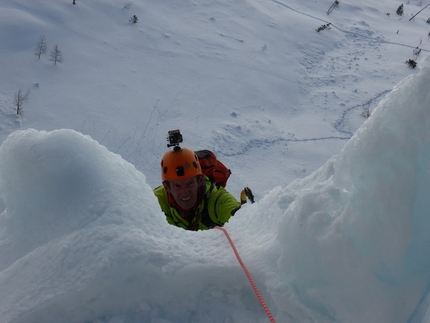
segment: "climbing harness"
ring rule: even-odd
[[[218,226],[216,226],[213,228],[223,231],[231,246],[236,256],[236,257],[245,273],[258,299],[271,323],[276,323],[276,322],[271,313],[269,309],[259,291],[251,275],[242,260],[235,246],[226,229]]]

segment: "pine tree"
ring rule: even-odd
[[[404,14],[403,3],[397,8],[396,13],[401,16]]]
[[[138,19],[139,18],[135,15],[134,15],[130,18],[129,22],[133,23],[137,23]]]

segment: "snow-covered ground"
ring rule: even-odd
[[[147,322],[270,322],[222,231],[190,232],[168,225],[151,190],[160,184],[159,162],[166,149],[167,130],[181,129],[186,147],[213,150],[233,172],[227,187],[237,197],[243,185],[252,187],[258,202],[245,205],[225,226],[277,322],[430,323],[428,291],[430,284],[430,203],[428,199],[430,192],[430,66],[428,9],[409,19],[428,4],[416,0],[404,4],[404,16],[395,14],[401,1],[343,1],[328,15],[330,1],[221,0],[217,1],[92,1],[60,2],[56,1],[2,0],[0,4],[0,212],[0,321],[7,323],[64,322],[124,323]],[[30,93],[20,116],[16,116],[14,96],[20,90]],[[38,59],[33,52],[40,36],[46,36],[49,51]],[[49,56],[57,44],[64,61],[54,65]],[[404,62],[410,58],[420,62],[414,70]],[[139,19],[135,25],[128,21],[134,13]],[[317,28],[328,23],[330,28],[317,32]],[[370,108],[370,119],[361,115]],[[414,57],[414,49],[421,49],[419,56]]]

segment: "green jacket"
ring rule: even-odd
[[[157,197],[162,210],[165,214],[168,223],[188,230],[207,230],[217,226],[223,226],[240,207],[241,203],[223,187],[218,187],[212,184],[206,176],[205,181],[206,187],[204,196],[200,203],[193,214],[188,214],[188,221],[186,215],[181,215],[180,211],[172,206],[169,201],[168,194],[164,186],[160,186],[155,189],[154,193]]]

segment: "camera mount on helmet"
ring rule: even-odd
[[[178,145],[183,141],[182,132],[178,129],[176,130],[174,130],[168,131],[167,141],[168,141],[167,147],[174,147],[173,150],[174,151],[179,151],[183,149]]]

